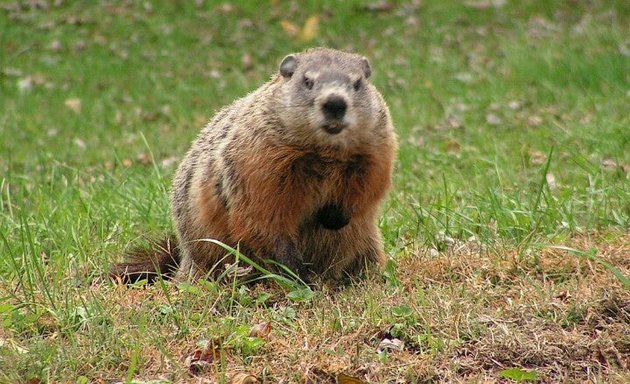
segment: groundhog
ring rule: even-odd
[[[232,260],[220,246],[200,239],[215,239],[240,250],[245,255],[259,262],[270,259],[282,264],[304,278],[314,275],[337,281],[360,274],[366,267],[383,265],[386,259],[378,226],[380,206],[390,187],[397,146],[396,136],[387,105],[378,90],[368,81],[372,71],[367,58],[358,55],[325,48],[318,48],[286,56],[271,80],[250,94],[222,109],[200,133],[177,170],[172,187],[172,213],[177,233],[177,248],[173,247],[174,241],[167,241],[162,248],[148,255],[136,255],[135,259],[113,267],[111,274],[132,280],[152,276],[155,272],[174,273],[176,280],[191,280],[221,271]]]

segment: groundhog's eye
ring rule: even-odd
[[[361,78],[360,78],[354,82],[353,87],[355,91],[359,91],[361,90],[363,86],[363,82]]]
[[[313,79],[306,77],[304,77],[303,82],[304,86],[309,89],[312,89],[314,84],[314,83]]]

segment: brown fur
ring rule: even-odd
[[[359,56],[329,49],[315,49],[285,58],[278,73],[268,83],[219,112],[201,132],[178,169],[172,189],[173,216],[177,229],[180,252],[176,278],[182,280],[201,277],[214,270],[220,271],[224,263],[231,261],[222,248],[199,239],[212,238],[241,249],[245,254],[259,261],[269,258],[284,264],[304,276],[312,273],[335,280],[360,273],[366,266],[383,264],[386,258],[377,224],[380,205],[391,185],[391,178],[396,151],[396,138],[387,107],[380,94],[366,79],[372,74],[367,60]],[[340,117],[331,117],[330,99],[343,99],[346,106]],[[156,261],[148,257],[147,269]]]
[[[115,280],[120,278],[122,283],[127,284],[132,284],[145,279],[151,284],[159,275],[167,279],[173,277],[178,267],[179,259],[179,252],[176,246],[177,240],[174,235],[159,242],[152,244],[150,249],[140,248],[130,251],[127,256],[127,260],[123,263],[115,265],[110,269],[110,277]]]

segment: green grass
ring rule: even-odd
[[[0,382],[27,382],[198,381],[189,375],[186,358],[209,342],[220,342],[219,352],[199,375],[225,383],[237,372],[250,373],[262,382],[333,382],[340,372],[371,382],[476,381],[501,379],[501,372],[534,372],[541,381],[577,380],[624,381],[630,377],[630,293],[623,283],[630,274],[630,55],[630,7],[625,1],[549,2],[527,1],[480,9],[455,1],[392,1],[393,9],[377,12],[365,10],[363,1],[233,3],[230,8],[211,0],[198,7],[192,1],[67,3],[40,8],[9,0],[0,4],[0,312]],[[176,286],[166,283],[148,287],[119,287],[102,278],[110,265],[120,260],[128,247],[172,231],[167,190],[178,160],[213,112],[264,83],[285,54],[318,45],[358,51],[371,58],[375,83],[389,103],[401,144],[393,188],[380,221],[391,262],[386,271],[338,291],[323,289],[301,299],[274,283],[245,286],[207,282]],[[312,14],[320,14],[319,33],[308,43],[287,35],[279,21],[287,20],[300,27]],[[404,351],[385,351],[377,348],[386,333],[405,342]],[[251,326],[263,323],[272,326],[269,335],[249,336]],[[80,99],[80,111],[66,105],[71,99]],[[562,348],[576,350],[563,356]]]

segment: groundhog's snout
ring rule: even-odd
[[[343,121],[348,106],[346,101],[343,97],[336,95],[330,95],[321,106],[322,111],[326,119],[326,122],[323,126],[324,130],[330,134],[336,134],[340,132],[344,129],[346,124]]]
[[[339,120],[343,118],[347,109],[347,105],[346,101],[342,97],[333,95],[328,98],[322,106],[322,108],[327,119],[334,119]]]

